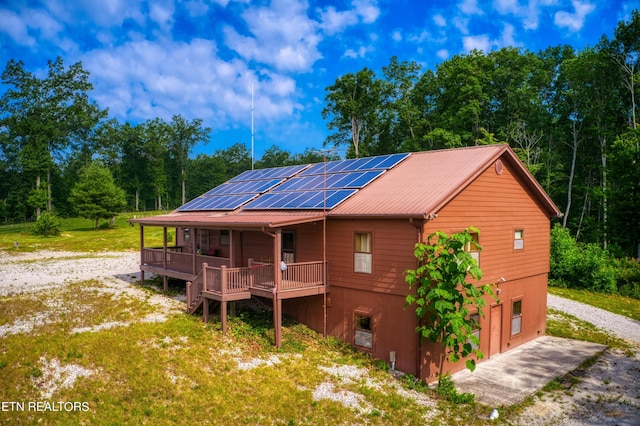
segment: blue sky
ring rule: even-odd
[[[3,69],[9,59],[22,60],[28,69],[42,76],[48,60],[62,55],[66,67],[81,60],[95,88],[90,95],[117,120],[135,123],[158,117],[169,121],[175,113],[188,119],[201,118],[212,131],[209,145],[197,147],[197,152],[210,153],[240,141],[250,147],[253,85],[256,160],[272,144],[295,153],[308,148],[320,148],[329,132],[321,116],[326,88],[343,74],[361,70],[365,66],[379,72],[392,55],[419,63],[426,71],[447,59],[475,48],[486,52],[508,46],[520,47],[534,52],[565,43],[579,49],[595,45],[604,33],[610,37],[619,20],[629,20],[631,10],[640,8],[640,0],[621,1],[601,0],[422,0],[347,0],[343,1],[293,0],[236,1],[230,0],[151,1],[133,0],[5,0],[0,3],[0,64]]]

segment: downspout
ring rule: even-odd
[[[417,232],[417,240],[416,244],[423,242],[425,225],[427,221],[431,221],[436,219],[438,215],[435,212],[430,214],[425,214],[422,219],[416,221],[414,218],[409,218],[409,223],[416,228]],[[417,350],[416,367],[417,377],[421,380],[423,375],[422,372],[423,367],[422,358],[422,339],[418,334],[417,339]]]

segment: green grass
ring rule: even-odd
[[[95,230],[93,220],[78,218],[61,219],[61,235],[48,237],[37,236],[30,233],[34,223],[26,223],[0,226],[0,249],[10,253],[18,251],[25,252],[47,249],[80,252],[122,251],[139,250],[140,242],[140,231],[138,225],[132,226],[127,222],[135,216],[140,217],[160,213],[158,212],[147,212],[143,213],[128,213],[118,215],[114,226]],[[145,228],[145,245],[152,246],[161,246],[163,241],[162,229],[157,227]],[[169,235],[170,240],[175,242],[175,231],[170,230]],[[13,246],[16,241],[20,244],[18,250]]]
[[[4,297],[0,302],[0,324],[11,324],[18,318],[25,319],[38,314],[45,315],[46,321],[39,321],[30,333],[8,335],[0,339],[0,367],[3,385],[0,389],[0,401],[74,401],[87,403],[88,411],[57,412],[3,411],[3,420],[12,424],[198,424],[433,424],[483,424],[479,419],[487,417],[489,408],[473,404],[460,407],[443,400],[436,406],[423,406],[401,394],[391,383],[396,383],[388,371],[377,367],[379,363],[334,338],[325,339],[303,325],[286,318],[283,325],[283,345],[279,350],[274,347],[271,314],[239,310],[238,315],[230,320],[227,335],[222,334],[218,321],[204,324],[199,318],[181,313],[172,314],[167,321],[159,323],[140,322],[152,309],[149,303],[129,296],[123,297],[100,291],[100,282],[90,281],[36,295]],[[60,387],[47,399],[40,394],[49,382],[46,363],[56,359],[62,368],[77,366],[92,372],[89,376],[80,378],[69,388]],[[314,391],[327,382],[337,392],[350,392],[361,397],[362,409],[351,408],[329,399],[314,399]],[[323,368],[346,365],[361,371],[364,377],[357,379],[328,374]],[[92,332],[74,332],[75,328],[93,326],[114,321],[129,321],[129,325]],[[239,369],[239,364],[258,360],[264,361],[252,369]],[[3,309],[13,305],[29,305],[29,309]],[[436,399],[436,394],[424,388],[424,392]]]
[[[640,300],[622,296],[591,292],[583,290],[553,287],[549,287],[549,293],[593,306],[640,321]]]

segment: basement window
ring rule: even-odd
[[[512,308],[511,331],[511,336],[513,336],[521,333],[522,329],[522,300],[517,300],[512,302]]]
[[[371,274],[372,272],[372,268],[371,233],[355,233],[354,250],[354,272],[366,273]]]
[[[369,349],[373,349],[373,340],[372,317],[360,314],[355,314],[355,324],[354,341],[355,345],[361,347]]]

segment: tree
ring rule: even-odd
[[[95,220],[95,227],[97,230],[100,219],[110,219],[123,210],[126,205],[125,194],[123,190],[116,186],[110,171],[105,167],[98,163],[94,162],[83,170],[77,182],[71,191],[69,201],[81,217]]]
[[[195,119],[190,122],[180,115],[174,115],[170,124],[168,146],[169,151],[173,159],[177,162],[180,169],[181,193],[181,204],[186,204],[186,169],[188,162],[190,152],[197,143],[202,142],[206,143],[211,129],[207,127],[202,128],[202,119]]]
[[[282,149],[276,145],[272,145],[270,148],[265,151],[260,160],[255,162],[255,168],[258,169],[286,166],[292,164],[292,158],[290,152]]]
[[[325,89],[328,93],[325,98],[326,106],[321,113],[324,120],[330,118],[328,128],[337,131],[326,139],[325,145],[337,146],[347,144],[353,148],[353,155],[358,158],[362,150],[361,144],[372,143],[379,134],[380,124],[379,120],[381,112],[385,110],[385,85],[383,80],[377,79],[373,71],[365,67],[355,74],[350,73],[336,79],[335,83]]]
[[[226,165],[227,179],[230,179],[251,168],[251,157],[250,152],[245,144],[240,143],[236,143],[226,149],[217,150],[214,155],[222,159]]]
[[[87,111],[96,112],[97,108],[89,102],[86,92],[93,88],[88,79],[89,73],[84,70],[80,62],[65,69],[62,58],[58,57],[55,61],[48,61],[48,75],[42,79],[25,70],[23,61],[9,60],[2,76],[2,82],[9,87],[0,99],[0,126],[11,144],[16,145],[21,169],[33,179],[35,191],[41,191],[42,180],[46,178],[48,183],[47,194],[47,208],[51,210],[51,200],[50,173],[54,158],[58,154],[62,155],[69,145],[72,134],[80,134],[83,126],[90,125],[91,121],[83,118]],[[42,209],[37,207],[37,217]]]
[[[481,250],[480,246],[475,242],[473,234],[480,234],[476,228],[471,227],[461,232],[448,235],[440,230],[428,236],[427,243],[416,243],[414,254],[419,263],[417,269],[405,271],[405,278],[410,288],[416,288],[416,293],[406,296],[407,306],[414,305],[419,321],[416,331],[422,338],[441,345],[439,384],[442,376],[444,363],[446,355],[453,363],[474,353],[480,359],[484,356],[478,348],[479,339],[471,333],[478,325],[470,317],[470,307],[474,304],[479,315],[484,316],[482,308],[486,305],[485,295],[493,296],[493,291],[489,285],[479,287],[475,284],[467,282],[467,275],[478,281],[482,276],[482,271],[469,252],[465,251],[465,247],[472,244]],[[475,359],[466,360],[466,365],[472,372],[475,368]]]

